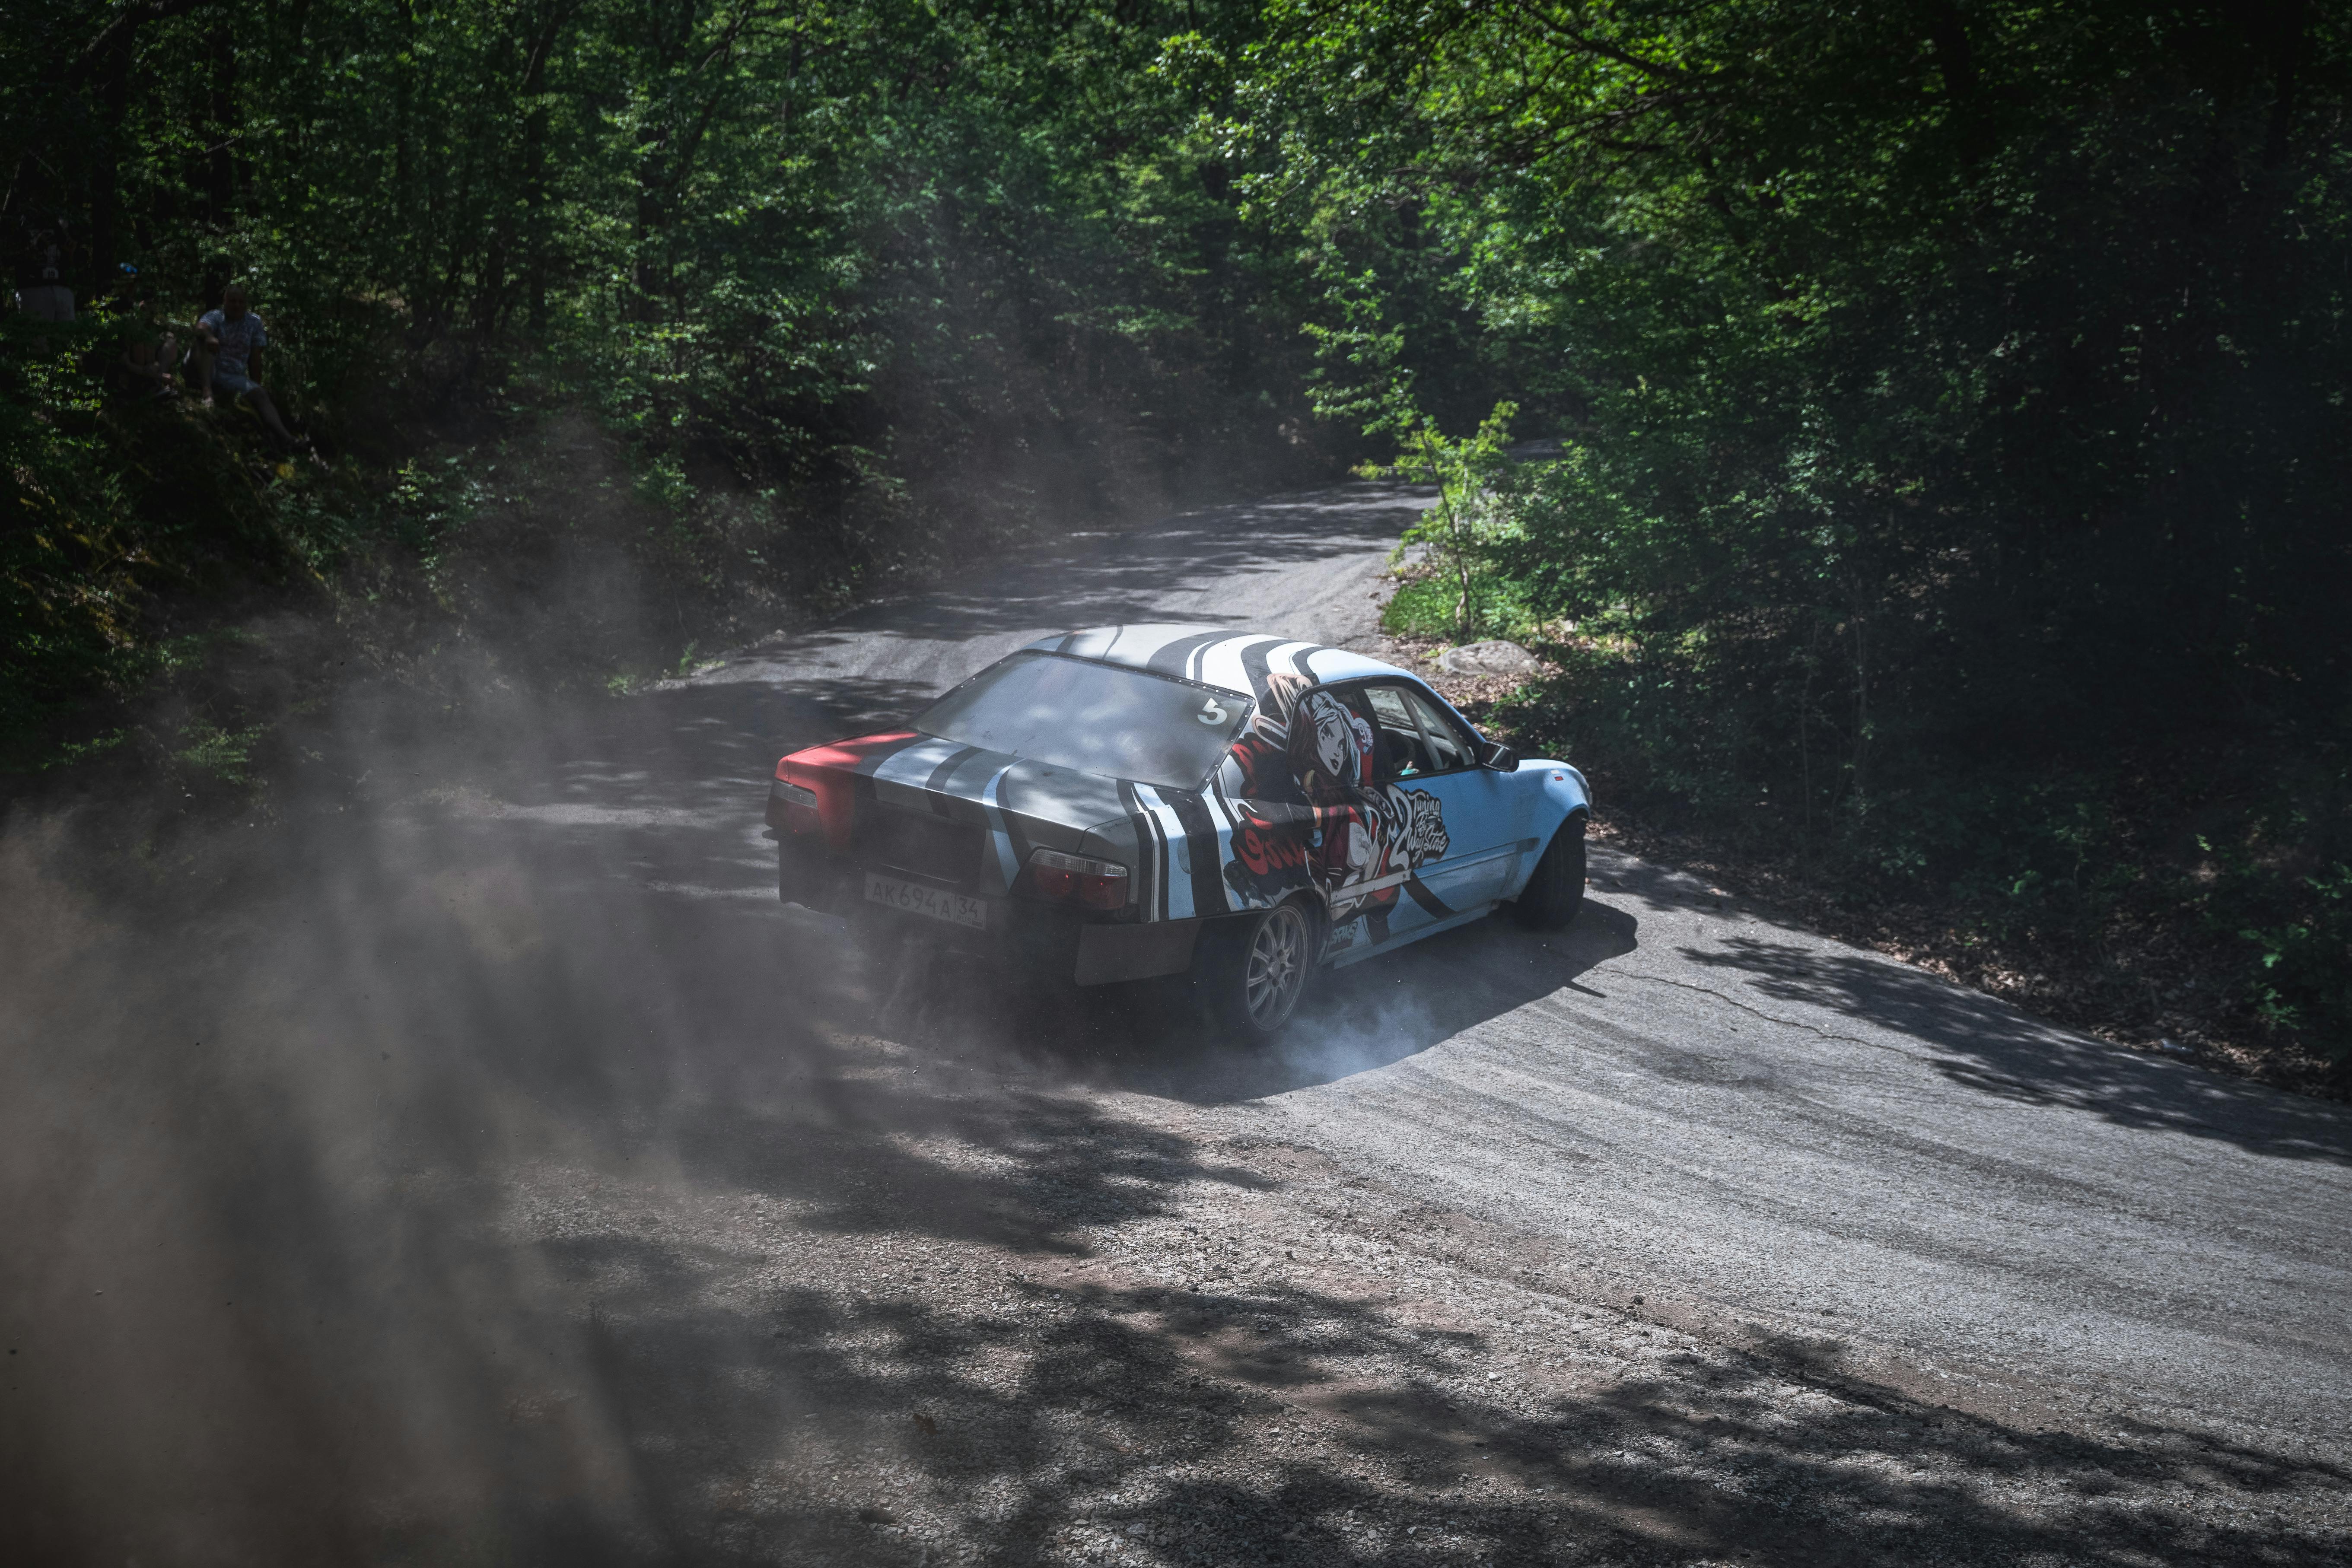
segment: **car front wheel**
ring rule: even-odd
[[[1586,818],[1580,814],[1570,817],[1556,832],[1513,907],[1520,924],[1536,929],[1557,930],[1571,922],[1580,908],[1586,885],[1587,865],[1585,838]]]
[[[1200,975],[1219,1022],[1229,1032],[1250,1041],[1270,1038],[1289,1021],[1306,990],[1317,962],[1316,922],[1300,902],[1293,900],[1224,924]]]

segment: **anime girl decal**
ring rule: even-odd
[[[1289,720],[1307,682],[1293,674],[1269,675],[1266,694],[1211,782],[1234,826],[1231,837],[1231,858],[1223,870],[1236,908],[1264,908],[1311,884],[1307,858],[1314,815],[1288,763]]]
[[[1362,916],[1375,943],[1386,937],[1388,916],[1418,865],[1444,855],[1448,845],[1440,804],[1432,794],[1374,783],[1375,738],[1370,723],[1339,697],[1293,676],[1269,676],[1268,697],[1220,771],[1218,784],[1237,824],[1226,879],[1246,907],[1261,906],[1310,882],[1324,894],[1337,945],[1354,941],[1353,922]]]
[[[1371,789],[1374,741],[1370,726],[1328,690],[1308,691],[1295,704],[1288,734],[1288,753],[1293,773],[1309,800],[1324,799],[1335,804],[1340,796]]]
[[[1380,901],[1380,890],[1393,899],[1393,889],[1372,890],[1364,886],[1378,876],[1383,859],[1380,793],[1372,783],[1373,736],[1370,725],[1328,691],[1316,690],[1299,700],[1289,726],[1287,753],[1291,771],[1314,813],[1315,832],[1308,858],[1314,879],[1324,890],[1335,929],[1348,923],[1362,903]]]

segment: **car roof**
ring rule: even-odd
[[[1093,627],[1041,638],[1026,646],[1031,649],[1087,658],[1189,679],[1265,700],[1270,675],[1292,674],[1318,683],[1379,676],[1413,677],[1396,667],[1344,648],[1210,625],[1181,623],[1151,623]]]

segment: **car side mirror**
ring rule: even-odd
[[[1502,772],[1512,772],[1517,768],[1519,761],[1516,752],[1498,742],[1487,741],[1481,742],[1477,752],[1477,761],[1481,767]]]

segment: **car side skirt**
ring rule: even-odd
[[[1500,900],[1454,912],[1447,917],[1393,934],[1380,942],[1347,949],[1324,962],[1332,969],[1343,968],[1422,940],[1426,937],[1481,920],[1499,907]]]

